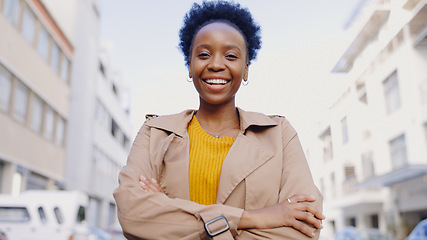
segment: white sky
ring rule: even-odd
[[[310,130],[320,118],[319,114],[332,101],[330,93],[344,82],[339,76],[329,74],[347,44],[344,39],[342,27],[358,0],[293,0],[240,0],[241,5],[249,8],[254,18],[262,28],[262,47],[249,69],[249,85],[241,87],[236,98],[237,105],[245,110],[262,112],[266,114],[278,114],[286,116],[300,133],[316,134]],[[101,42],[113,42],[114,48],[112,64],[123,71],[124,77],[131,90],[131,117],[135,134],[143,122],[146,113],[167,114],[179,112],[185,109],[198,107],[198,95],[192,84],[186,81],[188,74],[182,54],[178,50],[178,34],[184,14],[190,9],[193,1],[185,0],[101,0]]]

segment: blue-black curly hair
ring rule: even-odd
[[[179,47],[184,55],[187,67],[189,65],[191,56],[192,44],[195,36],[200,29],[210,23],[215,22],[225,22],[237,29],[241,33],[245,40],[248,54],[248,64],[256,58],[257,52],[261,47],[261,39],[260,26],[256,24],[251,14],[247,8],[241,7],[239,3],[224,1],[221,0],[215,1],[204,2],[201,4],[194,3],[189,12],[185,15],[182,28],[180,30],[179,34],[180,40]]]

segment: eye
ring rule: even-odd
[[[211,56],[207,53],[205,52],[201,52],[203,53],[199,53],[197,56],[202,59],[206,59],[210,57]]]
[[[240,58],[235,54],[228,54],[227,53],[226,58],[230,60],[234,60]]]

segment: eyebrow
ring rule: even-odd
[[[231,44],[229,45],[225,45],[225,48],[229,48],[229,49],[233,48],[234,49],[238,49],[241,53],[242,51],[238,46],[234,45],[231,45]],[[194,49],[203,48],[209,48],[212,46],[207,44],[206,44],[202,44],[195,47],[197,48]]]

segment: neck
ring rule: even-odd
[[[234,104],[231,104],[219,107],[215,106],[208,106],[201,104],[198,111],[197,110],[196,116],[198,120],[204,129],[208,131],[217,133],[222,131],[226,129],[229,129],[234,127],[239,126],[239,118],[237,110]]]

